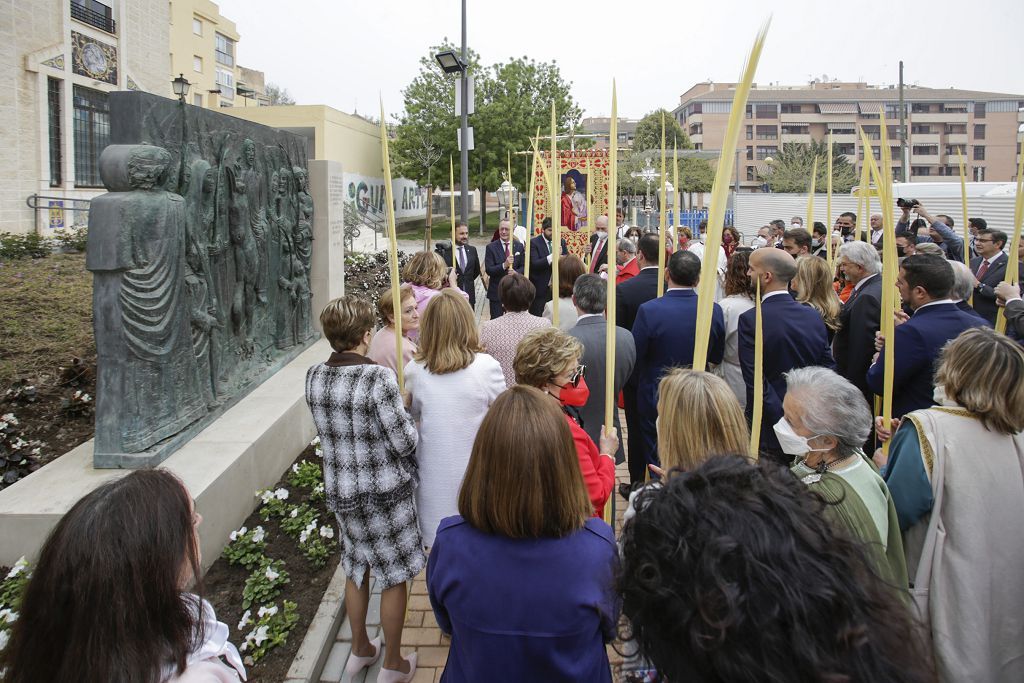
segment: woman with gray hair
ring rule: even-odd
[[[958,309],[977,317],[988,323],[973,307],[969,302],[973,294],[976,278],[968,265],[958,261],[949,261],[954,273],[954,284],[949,296]]]
[[[859,389],[843,377],[824,367],[804,367],[786,373],[787,391],[783,402],[784,416],[773,428],[784,452],[798,458],[791,471],[829,504],[827,510],[836,529],[864,542],[879,577],[906,596],[908,587],[907,569],[896,510],[886,484],[862,449],[872,426],[872,417]]]

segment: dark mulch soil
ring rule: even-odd
[[[264,523],[256,509],[242,524],[250,530],[262,524],[268,536],[266,555],[275,560],[284,560],[290,581],[275,601],[279,607],[284,599],[296,603],[299,619],[286,644],[271,651],[257,663],[247,666],[248,680],[260,683],[279,683],[284,680],[292,661],[319,606],[325,590],[339,563],[339,552],[335,551],[322,569],[314,569],[300,551],[297,542],[283,532],[275,519]],[[240,633],[237,626],[244,612],[242,608],[242,592],[249,571],[240,566],[231,566],[222,556],[211,567],[204,578],[204,594],[214,607],[218,619],[230,626],[230,641],[240,647],[251,626]],[[308,491],[287,484],[288,469],[285,476],[271,489],[282,487],[289,489],[288,503],[307,503],[321,511],[320,524],[328,524],[338,531],[334,515],[328,511],[324,502],[309,502]],[[295,462],[309,460],[320,463],[312,447],[307,447]]]

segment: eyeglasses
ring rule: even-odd
[[[572,374],[569,379],[569,383],[571,383],[573,387],[578,387],[581,380],[585,378],[586,365],[580,363],[576,368]]]
[[[976,238],[975,243],[994,243],[994,239],[987,239],[983,238],[981,239],[977,239]]]

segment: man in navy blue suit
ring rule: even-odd
[[[968,328],[988,325],[983,319],[960,310],[949,297],[955,279],[952,268],[943,257],[919,254],[905,258],[900,265],[897,286],[904,302],[908,303],[913,312],[909,320],[895,328],[892,400],[892,417],[898,418],[909,412],[935,405],[933,381],[936,362],[944,345]],[[884,348],[867,372],[867,384],[874,393],[882,396],[884,372]]]
[[[640,306],[632,330],[636,347],[637,403],[641,440],[640,444],[647,464],[658,465],[656,426],[658,385],[665,371],[673,367],[684,367],[692,365],[696,335],[698,298],[695,289],[700,279],[701,261],[695,254],[687,251],[677,251],[671,257],[666,268],[668,287],[663,297],[653,299]],[[721,364],[724,351],[725,329],[723,311],[714,303],[707,357],[708,363]]]
[[[542,234],[534,237],[531,241],[530,262],[530,272],[529,279],[535,285],[536,295],[528,311],[533,315],[540,316],[543,312],[545,304],[552,299],[551,284],[553,266],[557,268],[557,263],[554,263],[551,240],[553,232],[551,218],[547,216],[542,223]],[[568,255],[566,240],[562,239],[561,244],[561,256]]]
[[[748,276],[760,282],[762,315],[764,396],[760,437],[760,455],[788,466],[793,454],[783,454],[773,428],[784,415],[782,403],[786,392],[785,373],[793,369],[810,366],[834,367],[825,325],[820,315],[814,308],[796,302],[788,291],[789,282],[796,275],[796,261],[784,251],[775,249],[757,249],[750,256]],[[754,358],[756,307],[741,314],[738,325],[739,358],[746,387],[746,410],[748,421],[752,419],[754,403]]]
[[[1008,238],[1004,231],[984,229],[978,231],[974,241],[978,256],[972,259],[970,266],[974,276],[973,309],[993,326],[996,321],[998,308],[996,301],[995,287],[1004,280],[1009,259],[1004,251]]]
[[[510,225],[508,219],[502,219],[499,224],[499,238],[486,245],[484,266],[489,278],[487,297],[489,301],[490,318],[495,319],[503,315],[503,309],[498,292],[501,279],[509,272],[513,270],[522,274],[525,266],[525,245],[512,237]]]
[[[640,269],[638,274],[616,286],[616,325],[631,331],[640,307],[657,296],[658,268],[658,251],[661,247],[658,235],[649,232],[640,237],[637,244],[637,262]],[[623,389],[623,402],[627,425],[627,455],[630,478],[630,485],[620,484],[620,494],[627,498],[630,488],[645,482],[647,464],[643,451],[637,404],[637,387],[638,375],[635,367]]]

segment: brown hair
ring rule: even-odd
[[[320,324],[326,338],[336,352],[350,351],[360,345],[366,333],[375,327],[376,321],[373,309],[369,303],[352,295],[347,295],[330,301],[320,314]]]
[[[441,289],[447,271],[447,267],[443,259],[437,253],[430,251],[423,251],[415,254],[404,268],[401,276],[405,282],[433,289]]]
[[[556,401],[535,388],[514,385],[496,399],[478,429],[458,498],[458,512],[473,527],[485,533],[514,538],[564,537],[582,528],[593,510],[584,484],[572,435],[565,417]]]
[[[792,281],[792,289],[796,290],[796,301],[807,304],[818,311],[827,327],[835,332],[840,326],[839,320],[841,303],[832,285],[833,277],[827,261],[817,256],[806,255],[798,258],[796,262],[796,274]]]
[[[499,284],[499,298],[506,312],[520,312],[528,309],[536,296],[536,286],[522,274],[514,271],[504,276]]]
[[[577,278],[586,272],[583,262],[579,257],[570,254],[559,258],[558,263],[559,289],[558,294],[560,298],[567,298],[572,296],[573,287]]]
[[[24,594],[19,617],[14,623],[10,641],[0,655],[4,681],[11,683],[65,682],[104,683],[115,681],[158,683],[164,680],[163,665],[170,663],[178,675],[185,669],[187,656],[206,640],[198,602],[192,605],[182,597],[183,582],[187,576],[202,577],[189,494],[180,480],[166,469],[136,470],[85,495],[62,517],[47,539]],[[200,587],[191,591],[201,596]]]
[[[725,275],[723,288],[726,296],[740,294],[753,298],[756,292],[756,286],[747,273],[749,265],[749,251],[735,251],[729,258]]]
[[[482,351],[472,310],[462,293],[446,288],[431,299],[425,310],[420,323],[418,346],[413,358],[424,363],[427,370],[434,374],[447,374],[466,368],[474,361],[475,354]]]
[[[943,385],[947,396],[975,415],[987,429],[1010,435],[1019,433],[1024,427],[1024,352],[1015,341],[984,326],[967,329],[943,348],[934,383]]]
[[[711,373],[687,369],[676,368],[668,371],[659,384],[658,415],[658,450],[662,465],[667,470],[674,468],[693,470],[712,455],[746,453],[749,449],[749,429],[742,410],[734,394],[725,381]]]
[[[394,323],[394,314],[392,289],[389,287],[380,293],[377,303],[377,311],[384,324],[391,325]],[[400,296],[400,306],[408,299],[415,299],[415,295],[410,285],[403,285],[399,288]]]
[[[562,331],[557,327],[552,326],[535,329],[524,336],[517,346],[513,366],[517,383],[540,388],[547,384],[551,379],[577,363],[583,352],[582,344],[574,337]]]

